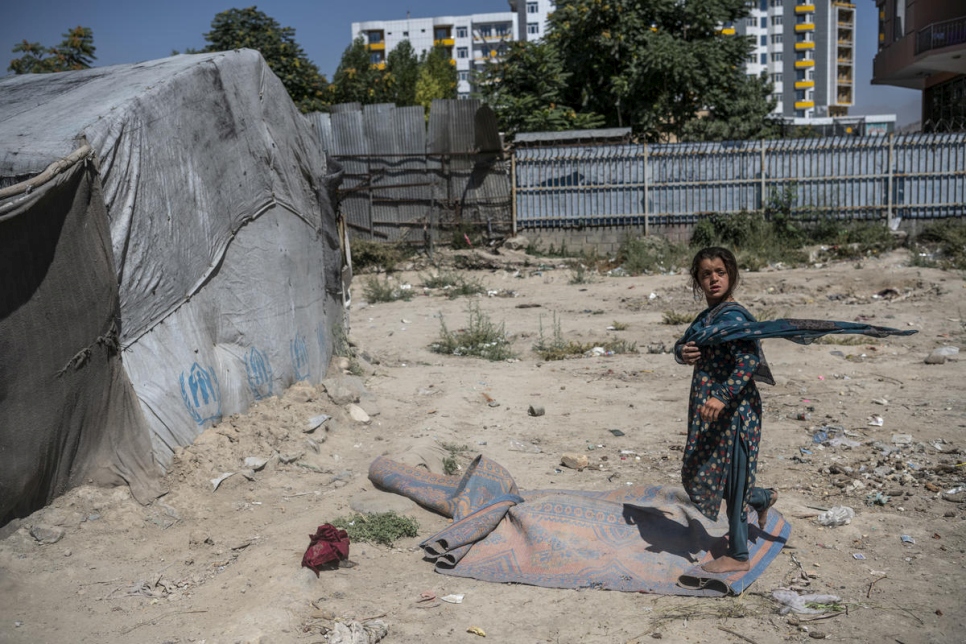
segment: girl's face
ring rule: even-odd
[[[713,259],[705,259],[700,262],[698,273],[698,283],[706,298],[708,306],[712,307],[721,303],[729,292],[730,280],[726,267],[722,259],[715,258]]]

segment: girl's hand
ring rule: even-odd
[[[681,350],[682,359],[686,365],[695,365],[701,358],[701,350],[693,341],[685,344]]]
[[[706,403],[698,408],[699,414],[703,421],[711,423],[715,422],[726,405],[723,402],[713,397],[709,397]]]

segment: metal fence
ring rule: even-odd
[[[338,192],[341,212],[353,236],[376,240],[430,243],[442,234],[471,228],[484,231],[491,237],[507,235],[511,228],[510,181],[495,117],[489,108],[474,100],[433,102],[428,128],[422,107],[346,104],[334,106],[331,113],[315,113],[311,117],[330,156],[344,167],[343,183]]]
[[[853,219],[884,219],[894,228],[902,218],[927,219],[966,215],[966,133],[942,134],[652,145],[634,144],[519,148],[513,156],[514,229],[629,225],[688,224],[707,214],[759,210],[780,202],[801,216],[830,216]]]

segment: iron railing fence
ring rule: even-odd
[[[641,225],[692,223],[705,216],[782,207],[803,218],[833,217],[852,219],[884,219],[894,228],[902,218],[924,219],[962,216],[966,211],[966,133],[888,136],[651,145],[553,146],[517,149],[513,157],[513,196],[515,207],[514,228]]]

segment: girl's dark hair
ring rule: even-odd
[[[723,301],[727,300],[738,285],[739,277],[737,260],[731,251],[722,247],[706,247],[697,252],[693,259],[690,271],[690,284],[696,299],[700,298],[702,291],[699,281],[700,263],[705,260],[721,259],[729,277],[729,288],[723,297]]]

